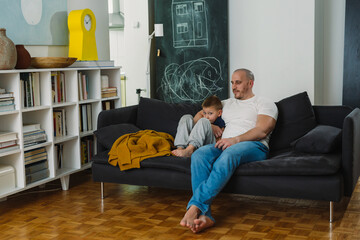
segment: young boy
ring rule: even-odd
[[[189,114],[182,116],[179,122],[175,138],[174,145],[178,148],[172,151],[175,156],[184,157],[190,157],[195,150],[203,145],[212,144],[216,142],[215,134],[213,132],[211,124],[217,125],[223,130],[225,126],[225,122],[221,119],[222,109],[222,105],[221,101],[218,97],[214,96],[209,96],[202,104],[202,110],[200,111],[193,117]]]

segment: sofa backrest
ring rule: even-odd
[[[170,134],[175,137],[177,130],[178,123],[181,117],[186,114],[190,114],[194,116],[197,112],[201,110],[201,104],[183,103],[167,103],[160,100],[147,98],[141,98],[138,107],[137,120],[136,124],[139,128],[144,129],[150,129],[161,132],[165,132]]]

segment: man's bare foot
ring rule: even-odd
[[[200,213],[200,212],[199,208],[194,205],[192,205],[187,211],[184,216],[180,223],[181,226],[190,228],[190,229],[195,227],[194,224],[194,220],[197,219]]]
[[[215,223],[208,217],[204,215],[200,215],[199,218],[198,218],[194,220],[194,224],[192,228],[190,229],[194,232],[192,233],[198,233],[208,228],[212,227]]]
[[[192,153],[195,151],[195,147],[191,145],[188,146],[188,147],[184,149],[180,148],[173,150],[172,152],[175,156],[182,157],[191,157]]]

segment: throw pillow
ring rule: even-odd
[[[125,134],[132,133],[134,133],[140,130],[139,128],[132,124],[129,124],[125,123],[123,124],[119,124],[107,126],[99,129],[94,132],[96,136],[98,142],[103,146],[108,149],[111,149],[112,146],[115,141],[121,136]]]
[[[341,145],[342,129],[331,126],[323,125],[319,125],[313,129],[306,134],[302,137],[292,143],[296,151],[310,153],[329,153],[334,151],[340,147]]]
[[[272,134],[269,142],[271,151],[282,150],[280,149],[291,148],[290,143],[304,135],[316,126],[317,124],[312,106],[309,98],[307,92],[303,92],[284,99],[276,103],[279,112],[277,122],[274,130]]]
[[[177,130],[177,126],[179,121],[182,116],[186,114],[190,114],[194,116],[201,108],[201,104],[183,103],[167,103],[157,99],[141,98],[138,107],[137,121],[136,125],[142,129],[149,129],[157,131],[162,132],[168,133],[175,137]]]

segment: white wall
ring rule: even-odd
[[[276,101],[293,94],[303,91],[307,91],[309,95],[310,99],[314,99],[314,0],[273,0],[269,1],[259,0],[229,0],[229,65],[230,75],[236,68],[247,68],[253,71],[255,75],[255,83],[254,90],[255,94],[268,97]]]
[[[315,0],[229,0],[229,68],[230,72],[239,67],[245,67],[254,71],[256,79],[255,94],[268,96],[275,101],[295,93],[306,90],[313,101],[319,97],[313,94],[320,94],[319,104],[342,104],[343,64],[345,13],[345,0],[323,0],[323,44],[317,43],[316,48],[323,47],[323,65],[322,82],[315,87],[315,36],[314,32],[319,26],[315,29]],[[124,56],[120,64],[127,75],[127,105],[137,104],[136,88],[147,88],[145,72],[146,71],[148,44],[148,0],[125,0],[124,6],[125,18],[125,49],[110,49]],[[32,56],[67,56],[68,46],[26,46]],[[98,4],[100,9],[104,9],[107,0],[70,0],[71,3],[76,2],[84,8],[89,6],[88,3]],[[133,28],[133,22],[139,22],[139,28]],[[148,92],[141,94],[148,97]],[[104,33],[105,38],[109,35]],[[105,46],[109,45],[105,42]]]
[[[148,18],[148,0],[125,0],[124,5],[125,25],[124,29],[125,45],[125,62],[124,60],[123,70],[126,74],[127,79],[126,82],[126,101],[127,105],[133,105],[138,103],[138,97],[136,94],[136,88],[147,89],[146,70],[148,59],[148,37],[149,33]],[[149,91],[142,93],[142,96],[149,96]],[[133,26],[138,23],[138,28]]]

